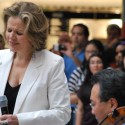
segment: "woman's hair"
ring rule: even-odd
[[[114,54],[115,54],[116,48],[120,45],[124,45],[125,47],[125,38],[121,39],[120,39],[115,43],[114,43],[112,47]],[[114,56],[115,56],[116,55],[114,55]]]
[[[13,4],[11,4],[13,5],[9,7],[5,9],[4,8],[4,12],[3,15],[5,28],[4,35],[5,37],[5,34],[7,26],[8,19],[11,17],[19,17],[26,26],[25,33],[28,35],[29,39],[30,40],[33,47],[33,49],[38,51],[44,49],[46,46],[46,40],[48,32],[48,21],[41,8],[38,7],[38,6],[31,2],[17,2]]]
[[[91,41],[90,39],[90,44],[91,42],[94,46],[95,45],[99,52],[100,53],[104,54],[104,46],[100,40],[96,39],[92,39]]]
[[[120,45],[121,45],[125,46],[125,38],[121,38],[123,39],[118,39],[112,46],[108,51],[107,54],[109,55],[106,55],[110,57],[108,60],[111,62],[115,62],[116,50],[116,48]]]
[[[95,57],[99,57],[102,61],[103,65],[103,69],[102,70],[108,67],[107,63],[104,61],[106,61],[102,54],[97,52],[98,53],[93,53],[90,57],[87,63],[86,68],[87,73],[86,73],[84,81],[81,86],[79,92],[82,93],[82,101],[85,102],[87,101],[90,96],[90,91],[88,91],[89,88],[91,90],[92,85],[91,84],[91,78],[93,74],[92,73],[90,70],[90,62],[91,58]]]
[[[85,50],[87,46],[91,44],[95,46],[97,49],[99,53],[101,53],[105,58],[104,51],[104,46],[101,41],[96,39],[91,39],[93,40],[88,41],[85,47]],[[84,60],[82,63],[82,64],[81,68],[84,73],[85,68],[86,70],[86,65],[87,61],[85,57]]]

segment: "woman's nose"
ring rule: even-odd
[[[13,39],[15,38],[15,33],[13,32],[12,31],[9,35],[10,38]]]

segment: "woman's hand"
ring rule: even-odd
[[[0,125],[19,125],[18,120],[16,115],[4,115],[0,116]]]

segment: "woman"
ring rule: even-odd
[[[78,69],[74,70],[70,77],[68,84],[70,92],[70,99],[72,104],[77,104],[78,102],[77,98],[77,94],[76,94],[84,80],[84,78],[86,74],[86,67],[87,61],[88,61],[90,56],[94,53],[98,52],[103,54],[104,48],[103,44],[98,40],[97,39],[93,39],[91,40],[86,44],[85,49],[85,58],[83,62],[82,61],[82,66],[77,68]]]
[[[78,94],[78,109],[76,115],[76,125],[97,125],[97,122],[95,118],[91,113],[91,108],[89,104],[90,104],[90,100],[91,88],[92,86],[90,82],[91,80],[91,76],[96,73],[107,67],[107,64],[106,64],[104,59],[102,55],[99,53],[95,53],[90,56],[86,69],[87,67],[87,73],[85,77],[85,79],[79,90],[77,96]]]
[[[110,55],[110,59],[109,63],[111,67],[116,69],[120,69],[120,68],[122,61],[122,56],[121,52],[125,49],[125,39],[124,38],[122,39],[117,40],[109,50],[111,50],[107,53],[109,57]]]
[[[116,67],[114,68],[119,69],[122,67],[120,67],[123,59],[122,55],[122,51],[125,50],[125,39],[121,39],[114,45],[114,49],[115,57],[114,55],[115,61],[115,65]]]
[[[5,37],[10,49],[0,51],[0,82],[1,80],[0,89],[1,87],[0,95],[7,95],[8,101],[9,115],[4,115],[0,116],[0,123],[3,125],[42,125],[40,124],[47,125],[65,125],[69,121],[70,117],[70,109],[69,96],[67,87],[66,83],[67,81],[64,72],[64,63],[62,58],[50,52],[45,49],[48,26],[48,22],[42,10],[36,5],[30,2],[18,2],[20,3],[15,3],[11,6],[5,9],[4,10],[4,19],[5,29],[4,33]]]

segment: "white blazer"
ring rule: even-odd
[[[64,63],[62,57],[56,55],[52,53],[47,50],[43,50],[35,53],[34,54],[28,66],[21,84],[17,97],[13,114],[17,115],[18,121],[19,121],[19,125],[64,125],[69,121],[71,112],[70,107],[70,98],[68,89],[67,82],[64,72]],[[12,66],[13,58],[14,53],[12,52],[8,49],[4,50],[0,50],[0,96],[4,95],[4,93],[8,78],[11,67]]]

